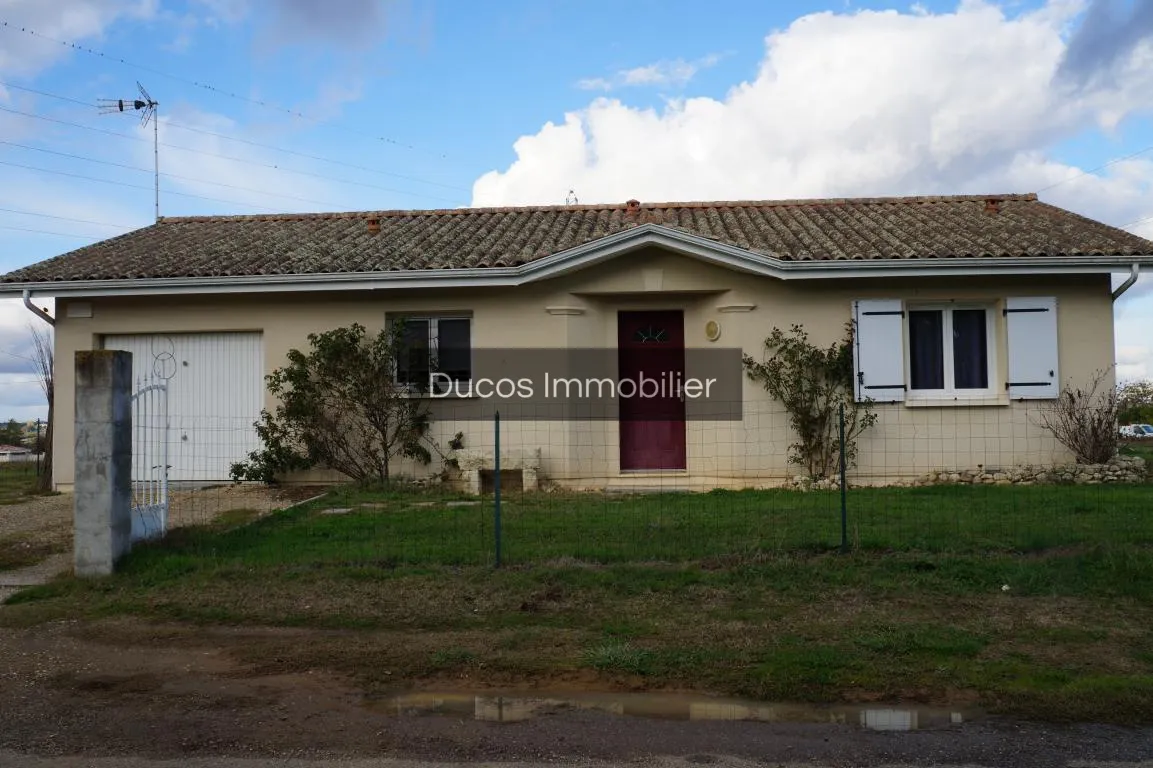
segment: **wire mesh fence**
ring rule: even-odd
[[[633,427],[613,420],[541,420],[524,413],[476,418],[473,403],[467,419],[455,418],[452,403],[439,403],[428,439],[432,462],[393,461],[390,476],[357,483],[319,469],[271,486],[205,477],[201,468],[229,466],[251,423],[201,425],[195,440],[171,436],[171,515],[173,529],[162,548],[176,547],[221,565],[274,565],[292,568],[416,565],[551,565],[568,563],[723,562],[787,553],[835,552],[1028,553],[1057,548],[1147,547],[1153,543],[1153,440],[1122,440],[1117,454],[1098,464],[1082,463],[1044,427],[1045,403],[1021,402],[996,406],[877,405],[877,422],[847,446],[843,477],[838,424],[831,425],[833,463],[817,469],[796,460],[796,435],[786,414],[771,403],[745,403],[742,421],[693,421],[647,429],[656,446],[623,434]]]

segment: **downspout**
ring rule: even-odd
[[[56,323],[55,319],[42,309],[36,306],[32,303],[30,290],[26,289],[23,292],[23,302],[26,308],[53,327]]]
[[[1113,303],[1136,282],[1139,276],[1140,268],[1138,263],[1132,263],[1130,275],[1120,286],[1111,293]]]

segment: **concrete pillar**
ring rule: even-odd
[[[111,574],[117,560],[129,551],[131,544],[131,492],[132,432],[131,415],[132,357],[130,352],[98,350],[75,352],[75,474],[74,497],[74,567],[77,576],[96,576]]]
[[[465,492],[472,495],[480,495],[482,487],[481,469],[477,467],[465,469],[462,473],[464,478]]]

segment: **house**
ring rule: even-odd
[[[36,460],[35,454],[29,449],[21,446],[5,445],[0,445],[0,463],[24,462]]]
[[[620,374],[635,367],[640,350],[662,347],[663,374],[702,381],[723,373],[726,402],[701,410],[684,382],[652,404],[615,392],[616,417],[581,418],[573,408],[508,419],[502,432],[504,450],[539,452],[541,474],[561,484],[593,488],[667,483],[695,487],[764,485],[782,482],[796,473],[786,459],[791,436],[783,409],[739,370],[740,353],[761,356],[770,329],[800,324],[822,346],[841,338],[847,323],[855,325],[856,396],[876,400],[879,422],[860,438],[855,478],[881,483],[930,471],[1061,463],[1071,458],[1034,417],[1059,391],[1113,365],[1113,302],[1153,260],[1152,242],[1024,195],[1008,195],[602,205],[175,218],[17,270],[0,278],[0,295],[35,299],[56,297],[57,441],[72,443],[74,352],[100,347],[132,351],[138,375],[168,380],[172,479],[219,479],[255,445],[251,424],[269,401],[261,380],[310,334],[357,322],[372,330],[401,317],[421,350],[437,349],[444,381],[469,384],[565,350],[600,350]],[[437,402],[433,435],[443,444],[461,430],[468,448],[492,450],[491,405],[475,391]],[[57,450],[53,477],[66,490],[73,480],[73,456]],[[1110,283],[1114,272],[1130,276],[1117,290]],[[532,350],[518,363],[507,351]]]

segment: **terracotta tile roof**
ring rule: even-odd
[[[1127,256],[1153,254],[1153,242],[1037,200],[1036,195],[1005,195],[877,198],[599,205],[169,218],[151,226],[88,246],[0,277],[2,283],[207,276],[307,274],[517,266],[643,223],[652,222],[761,254],[792,261],[827,260],[924,259],[1082,255]]]

